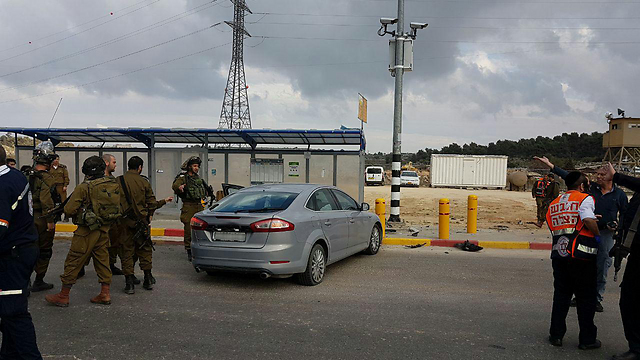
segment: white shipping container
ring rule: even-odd
[[[431,172],[430,174],[432,187],[473,187],[502,188],[506,187],[507,175],[507,156],[482,155],[463,155],[433,154],[431,157]]]

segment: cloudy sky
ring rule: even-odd
[[[640,116],[637,99],[640,47],[640,0],[592,1],[514,0],[406,0],[407,21],[428,22],[430,28],[420,31],[414,45],[415,69],[405,76],[403,151],[442,147],[452,142],[485,144],[497,140],[606,130],[604,112],[624,108],[629,116]],[[234,17],[231,0],[124,0],[100,1],[72,0],[0,1],[0,126],[46,127],[60,98],[64,98],[53,127],[217,127],[231,54],[231,30],[227,25],[209,26]],[[396,17],[396,0],[248,0],[253,15],[247,16],[247,29],[253,37],[245,40],[245,63],[253,127],[334,129],[343,125],[357,128],[357,93],[369,98],[369,123],[365,128],[370,151],[390,152],[393,111],[393,80],[388,71],[388,37],[378,37],[379,17]]]

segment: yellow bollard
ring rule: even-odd
[[[385,227],[386,207],[386,203],[384,198],[379,198],[375,200],[375,212],[379,217],[381,223],[382,229],[382,239],[386,238],[385,237]]]
[[[450,225],[450,203],[449,199],[444,198],[439,200],[439,239],[449,239]]]
[[[467,224],[467,233],[474,234],[477,232],[477,220],[478,198],[476,195],[469,195],[468,198]]]

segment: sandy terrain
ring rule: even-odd
[[[505,225],[512,229],[537,229],[536,227],[526,223],[536,221],[536,204],[530,192],[521,192],[497,190],[475,190],[432,188],[422,187],[418,188],[401,188],[401,219],[410,225],[433,225],[438,223],[438,203],[440,198],[449,198],[451,205],[451,217],[452,228],[466,227],[467,197],[472,194],[478,196],[478,228],[490,229],[500,225]],[[390,196],[390,186],[366,186],[365,191],[365,200],[374,208],[376,198],[384,198],[387,206],[387,214],[389,214]]]

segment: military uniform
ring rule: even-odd
[[[189,254],[191,250],[191,232],[190,221],[193,216],[204,209],[202,201],[207,195],[206,183],[196,174],[190,175],[187,173],[182,173],[177,177],[172,186],[172,188],[177,195],[182,199],[183,203],[181,211],[180,221],[184,224],[184,246]],[[180,190],[180,185],[185,185],[184,190]]]
[[[122,248],[122,270],[126,278],[127,284],[124,292],[134,293],[133,289],[134,257],[139,259],[141,269],[145,274],[145,288],[150,290],[153,286],[151,273],[152,267],[152,245],[148,239],[150,235],[149,223],[150,217],[156,209],[166,204],[165,200],[157,201],[154,195],[149,181],[142,176],[135,170],[129,170],[123,175],[117,178],[118,184],[126,186],[127,191],[122,190],[120,199],[123,212],[123,216],[120,220],[117,229],[113,232],[118,235],[116,241]],[[141,235],[138,231],[138,226],[146,227]],[[125,197],[128,192],[129,198]]]
[[[108,305],[111,301],[109,290],[112,278],[108,255],[109,239],[108,233],[111,226],[121,215],[120,196],[121,190],[113,177],[105,177],[99,174],[104,173],[105,163],[100,157],[93,156],[86,160],[83,166],[83,173],[92,175],[88,180],[77,186],[64,208],[65,214],[73,219],[73,221],[78,227],[74,233],[69,251],[64,264],[64,272],[60,277],[63,285],[60,294],[46,296],[46,300],[50,303],[59,306],[68,306],[70,289],[76,282],[79,273],[89,258],[93,259],[94,267],[102,287],[99,295],[91,299],[91,302]]]
[[[49,171],[55,185],[56,190],[60,196],[63,201],[67,198],[67,192],[63,189],[70,184],[68,170],[66,166],[61,164],[56,168],[52,166]]]
[[[52,210],[55,205],[51,190],[54,185],[53,179],[48,172],[43,170],[33,172],[28,176],[33,198],[34,221],[39,237],[38,243],[40,252],[34,271],[36,275],[36,286],[31,290],[38,291],[52,288],[48,283],[45,287],[37,286],[45,277],[52,255],[53,242],[55,235],[55,230],[48,231],[48,223],[55,223],[54,216],[42,216]]]

